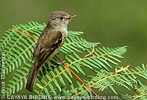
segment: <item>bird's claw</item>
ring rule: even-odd
[[[56,62],[51,60],[52,63],[56,65],[51,67],[54,68],[55,68],[64,63],[66,63],[66,61],[62,61],[58,63],[56,63]]]
[[[66,63],[66,61],[62,61],[56,64],[58,65],[58,66],[64,63]]]

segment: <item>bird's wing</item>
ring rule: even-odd
[[[43,31],[43,32],[39,38],[39,40],[38,40],[35,48],[34,51],[33,55],[36,61],[38,61],[38,64],[41,65],[42,65],[47,58],[58,48],[62,41],[62,33],[59,31],[51,30],[47,32],[45,31]]]

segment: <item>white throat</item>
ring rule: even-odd
[[[60,24],[62,25],[60,27],[67,30],[68,25],[69,21],[68,19],[67,21],[66,21]]]

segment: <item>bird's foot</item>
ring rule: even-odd
[[[64,63],[66,63],[66,61],[62,61],[56,64],[60,65]]]
[[[61,64],[66,63],[66,61],[62,61],[58,63],[52,60],[50,60],[52,64],[56,65],[55,66],[51,66],[53,69],[61,65]]]

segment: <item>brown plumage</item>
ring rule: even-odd
[[[52,12],[48,21],[48,23],[47,25],[40,36],[36,44],[33,55],[33,60],[35,60],[34,66],[33,66],[27,82],[26,89],[29,89],[27,90],[31,91],[33,90],[33,86],[35,82],[36,77],[39,69],[43,63],[47,60],[50,60],[57,52],[63,44],[67,36],[67,26],[70,19],[75,17],[76,16],[71,16],[65,12],[61,11],[54,11],[56,12]]]

